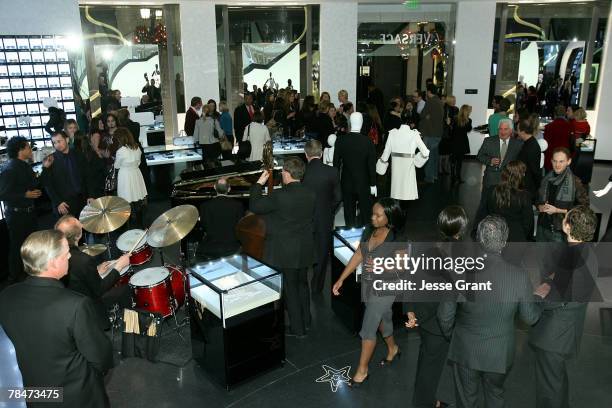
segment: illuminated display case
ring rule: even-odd
[[[282,275],[268,266],[245,255],[237,255],[209,262],[199,263],[190,268],[190,303],[192,350],[194,358],[211,377],[227,388],[267,370],[281,365],[285,357],[284,340],[284,313],[282,299]]]
[[[9,138],[18,135],[34,140],[39,140],[39,145],[44,145],[43,139],[50,137],[43,128],[49,120],[48,109],[42,105],[44,98],[51,97],[57,100],[58,108],[65,110],[67,119],[76,119],[75,106],[68,51],[65,44],[65,38],[61,36],[0,36],[0,126],[6,126],[5,136]],[[32,121],[28,123],[18,118],[28,115]]]

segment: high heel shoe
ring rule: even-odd
[[[384,367],[390,365],[397,360],[399,360],[401,357],[401,350],[398,345],[397,351],[393,359],[389,360],[385,358],[383,358],[380,362],[381,367]]]
[[[369,373],[366,375],[363,380],[359,382],[353,381],[353,379],[349,380],[348,385],[352,388],[360,388],[369,378]]]

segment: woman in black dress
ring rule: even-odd
[[[472,129],[472,121],[469,117],[473,108],[469,105],[462,105],[457,116],[451,123],[450,151],[451,169],[451,177],[453,185],[462,183],[461,174],[462,165],[465,154],[470,153],[468,134]]]
[[[502,217],[506,220],[509,230],[508,242],[522,242],[531,241],[533,236],[534,222],[534,216],[531,199],[529,192],[523,189],[522,182],[527,168],[523,162],[514,160],[508,163],[501,174],[501,182],[490,192],[486,205],[487,215],[497,215]]]

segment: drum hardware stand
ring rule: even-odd
[[[116,330],[120,330],[120,317],[119,313],[120,309],[118,304],[116,303],[115,303],[109,312],[109,319],[111,323],[111,339],[113,346],[114,344],[115,334]]]

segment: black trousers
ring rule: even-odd
[[[479,222],[487,216],[486,204],[487,200],[490,193],[496,186],[491,186],[487,187],[483,186],[482,189],[481,196],[478,209],[474,218],[473,231],[476,233]]]
[[[368,185],[365,188],[357,189],[350,185],[348,186],[342,186],[343,204],[345,223],[347,227],[360,227],[369,224],[372,208],[372,201]],[[358,220],[356,214],[357,202],[359,202],[360,215]]]
[[[221,154],[221,147],[219,142],[209,144],[201,144],[199,145],[202,150],[203,163],[211,163],[216,162]]]
[[[310,325],[311,321],[310,310],[310,297],[307,274],[309,268],[279,268],[282,273],[284,283],[283,288],[286,308],[289,316],[291,333],[298,335],[304,335],[306,332],[306,327]]]
[[[452,181],[460,181],[461,179],[461,173],[463,161],[463,157],[464,155],[455,154],[451,154],[450,156],[451,172],[451,177]]]
[[[536,354],[536,404],[537,408],[569,408],[569,385],[566,361],[566,357],[562,354],[547,351],[533,346]]]
[[[453,369],[456,394],[456,402],[458,408],[473,408],[479,406],[479,388],[482,387],[482,391],[484,395],[484,407],[489,408],[502,408],[505,406],[503,385],[506,377],[506,374],[479,371],[465,367],[455,363]]]
[[[313,274],[311,282],[311,288],[314,293],[321,293],[324,287],[326,274],[332,248],[332,238],[333,220],[332,224],[318,229],[315,233],[315,243],[317,250],[317,262],[313,269]]]
[[[425,407],[430,408],[434,406],[436,401],[440,400],[449,405],[454,404],[454,387],[452,375],[452,371],[447,367],[447,356],[450,343],[444,336],[434,335],[422,329],[419,332],[421,340],[418,359],[413,400],[413,404],[418,407]]]
[[[6,214],[6,220],[9,233],[9,283],[15,283],[21,281],[26,277],[20,252],[21,246],[27,237],[38,229],[36,213],[16,212],[7,207]]]

